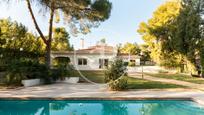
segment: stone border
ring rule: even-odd
[[[174,97],[176,98],[172,97],[168,98],[169,97],[160,97],[156,98],[152,97],[154,98],[150,97],[151,98],[145,97],[134,97],[136,98],[132,97],[7,97],[9,98],[5,97],[1,97],[0,100],[69,100],[67,101],[71,100],[75,100],[73,101],[80,100],[114,100],[118,101],[116,100],[121,101],[119,100],[123,101],[127,100],[128,101],[134,100],[136,101],[155,100],[159,100],[163,101],[168,100],[168,101],[171,100],[180,101],[178,100],[183,101],[191,101],[198,102],[198,101],[192,98],[182,98]]]
[[[191,101],[192,101],[201,105],[204,106],[204,101],[200,101],[202,100],[192,98]]]
[[[132,97],[7,97],[9,98],[5,97],[0,97],[0,101],[5,100],[23,100],[21,101],[26,100],[24,101],[31,100],[55,100],[53,101],[62,100],[67,100],[67,101],[71,100],[69,101],[86,100],[84,101],[89,100],[99,100],[99,101],[103,100],[107,100],[110,101],[108,100],[121,101],[149,101],[147,100],[152,101],[156,100],[160,101],[159,100],[163,101],[167,100],[165,101],[191,101],[196,103],[202,106],[204,106],[204,101],[198,99],[192,98],[185,97],[187,98],[180,97],[182,98],[174,97],[176,98],[172,97],[160,97],[156,98],[152,97],[134,97],[136,98]]]

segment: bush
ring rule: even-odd
[[[129,63],[128,62],[124,62],[124,66],[128,66]]]
[[[126,76],[127,74],[126,70],[127,70],[126,66],[124,66],[124,62],[120,59],[117,59],[112,63],[111,64],[105,71],[105,82],[107,83],[111,81],[112,79],[113,81],[121,77],[122,76]]]
[[[6,70],[6,66],[4,66],[0,65],[0,72],[5,72]]]
[[[137,66],[136,65],[135,62],[130,62],[129,61],[128,66],[133,67]]]
[[[44,64],[39,63],[38,61],[30,60],[12,60],[8,66],[5,79],[5,83],[9,85],[21,85],[21,80],[28,79],[35,79],[40,78],[38,79],[43,79],[45,84],[49,84],[54,82],[59,79],[62,80],[66,77],[69,77],[70,75],[70,71],[72,71],[72,67],[65,64],[66,65],[61,64],[56,67],[55,69],[50,69]]]
[[[70,58],[66,57],[56,57],[53,61],[53,65],[57,67],[62,66],[68,66],[68,65],[70,62]]]
[[[126,77],[122,77],[118,79],[113,81],[113,80],[109,82],[109,88],[114,91],[118,91],[127,89],[127,78]]]
[[[19,85],[21,84],[21,80],[26,79],[35,79],[37,78],[48,79],[46,80],[50,79],[49,76],[49,71],[47,67],[45,66],[47,65],[41,64],[37,61],[29,60],[14,60],[12,61],[11,61],[7,68],[7,72],[5,73],[7,73],[5,81],[8,85],[14,84],[17,85],[17,84]]]
[[[124,63],[121,59],[117,59],[112,63],[111,64],[106,70],[105,73],[105,82],[108,83],[109,83],[109,85],[110,89],[115,90],[120,90],[125,89],[126,85],[127,85],[127,81],[125,79],[124,80],[122,76],[127,76],[126,67],[125,65],[124,67]]]
[[[62,66],[57,66],[56,68],[51,70],[51,78],[54,78],[52,79],[56,81],[57,80],[64,80],[66,76],[67,77],[70,77],[71,73],[72,70],[73,72],[74,68],[70,65],[65,66],[61,65]]]
[[[8,85],[21,85],[21,81],[23,78],[23,76],[19,73],[7,73],[5,77],[6,77],[4,82]]]
[[[164,70],[159,70],[158,73],[168,73],[168,71]]]

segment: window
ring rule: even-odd
[[[87,65],[87,59],[83,59],[83,65]]]
[[[110,60],[106,59],[99,59],[99,67],[100,69],[108,66],[108,61]]]
[[[87,65],[87,59],[83,58],[79,58],[78,61],[78,65]]]
[[[108,66],[108,59],[104,59],[104,66]]]
[[[83,65],[83,59],[78,59],[78,65]]]

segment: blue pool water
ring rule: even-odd
[[[14,100],[1,100],[0,103],[0,115],[204,115],[204,107],[201,106],[196,103],[189,101],[160,101],[156,100],[152,101],[111,101],[105,100],[101,101],[97,100],[82,100],[72,101],[68,100],[64,101],[44,100],[30,100],[26,101]]]

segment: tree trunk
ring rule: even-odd
[[[50,68],[51,66],[51,42],[48,42],[46,46],[46,55],[45,53],[46,57],[46,61],[45,59],[47,67]]]
[[[46,64],[49,69],[51,66],[51,50],[52,34],[53,23],[54,13],[55,8],[54,5],[54,0],[52,1],[50,14],[49,25],[49,31],[48,40],[46,40],[46,39],[39,27],[34,15],[30,2],[30,0],[26,0],[28,9],[32,18],[34,24],[36,29],[38,32],[41,38],[46,45],[46,57],[45,55],[46,59]]]
[[[47,43],[47,41],[45,37],[39,27],[35,18],[33,11],[31,7],[30,1],[28,0],[26,0],[28,9],[30,13],[32,19],[36,29],[38,32],[41,38],[46,45]]]
[[[46,64],[50,69],[51,65],[51,47],[52,37],[53,25],[54,11],[54,1],[52,1],[50,13],[49,26],[49,32],[47,44],[46,51],[47,49],[46,56]]]

